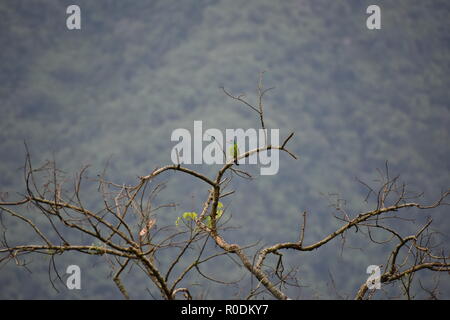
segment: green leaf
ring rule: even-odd
[[[194,221],[197,217],[197,213],[195,212],[184,212],[181,217],[178,217],[175,222],[175,225],[178,226],[182,220],[183,219],[187,221],[191,220]]]
[[[197,217],[197,213],[195,212],[184,212],[183,215],[182,215],[185,220],[193,220]]]
[[[216,215],[217,219],[221,217],[224,211],[223,208],[223,204],[220,202],[218,202],[216,213]]]
[[[206,225],[207,225],[210,229],[212,225],[211,221],[211,218],[212,217],[208,216],[204,219]]]

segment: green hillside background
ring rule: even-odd
[[[429,204],[450,186],[450,50],[450,2],[445,0],[359,1],[327,0],[276,1],[268,0],[226,1],[204,0],[166,1],[120,0],[75,1],[39,0],[2,0],[0,4],[0,190],[14,198],[24,191],[21,167],[25,159],[24,140],[28,145],[35,165],[52,158],[70,177],[84,165],[90,164],[89,175],[95,177],[108,164],[108,177],[119,184],[137,182],[137,176],[148,174],[156,167],[170,163],[171,133],[176,127],[192,130],[194,120],[203,120],[204,128],[259,128],[255,112],[225,96],[220,87],[255,98],[258,73],[265,69],[264,85],[277,88],[268,93],[265,102],[266,126],[279,129],[282,137],[295,130],[289,149],[301,157],[296,161],[282,153],[278,175],[259,177],[256,167],[247,168],[255,175],[253,180],[233,179],[235,194],[224,201],[234,229],[224,234],[239,244],[259,242],[258,246],[297,239],[303,210],[310,214],[306,242],[318,240],[340,225],[333,217],[330,202],[338,197],[346,200],[346,209],[353,214],[371,207],[364,200],[366,191],[354,178],[371,182],[388,161],[392,174],[399,174],[413,191],[424,192],[422,201]],[[287,265],[297,267],[302,287],[289,292],[294,298],[351,298],[367,277],[366,268],[372,264],[383,264],[391,247],[368,245],[361,234],[351,232],[341,253],[341,241],[334,241],[316,252],[287,253]],[[68,264],[79,264],[82,268],[82,291],[70,291],[60,285],[57,293],[49,282],[47,257],[29,258],[31,273],[10,263],[0,269],[0,299],[41,298],[121,299],[120,293],[111,280],[105,259],[70,254],[57,257],[57,265],[63,273]],[[161,203],[174,200],[179,207],[157,212],[160,226],[172,224],[182,212],[199,210],[208,189],[186,176],[170,173],[165,176],[167,188],[158,199]],[[124,277],[131,298],[152,299],[151,293],[158,293],[136,267]],[[185,284],[201,282],[205,286],[194,293],[199,297],[207,291],[207,298],[237,298],[248,279],[244,279],[240,288],[204,282],[193,276]],[[444,233],[443,246],[448,249],[450,230],[448,206],[433,211],[433,228]],[[228,261],[208,266],[207,274],[219,274],[221,279],[236,280],[245,272]],[[82,8],[82,30],[66,30],[66,7],[74,2]],[[4,217],[10,241],[33,241],[29,229]],[[367,30],[366,7],[377,3],[382,9],[382,30]],[[85,201],[92,209],[101,206],[100,197],[93,186],[87,186]],[[448,275],[441,275],[441,297],[450,298],[450,281]],[[423,283],[431,287],[437,276],[423,270],[417,275]],[[421,212],[410,210],[403,213],[421,222],[425,218]],[[204,165],[192,167],[210,175],[217,168]],[[405,226],[401,231],[407,234],[415,230]],[[417,286],[417,297],[424,297]]]

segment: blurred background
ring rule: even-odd
[[[422,202],[431,204],[450,184],[450,79],[450,2],[443,0],[362,1],[350,0],[252,0],[240,1],[208,0],[162,1],[76,0],[1,0],[0,8],[0,192],[14,198],[24,192],[23,173],[26,140],[35,166],[51,158],[70,178],[84,165],[90,164],[89,175],[94,177],[107,166],[108,178],[120,184],[137,182],[137,176],[148,174],[156,167],[170,163],[170,152],[175,143],[169,140],[175,128],[193,129],[193,120],[203,120],[203,128],[259,128],[258,114],[225,96],[220,86],[235,94],[245,93],[254,102],[259,72],[265,70],[264,85],[277,88],[266,95],[265,106],[266,127],[280,129],[281,138],[295,130],[295,136],[289,143],[291,151],[300,156],[297,161],[281,153],[279,173],[273,176],[259,176],[257,167],[245,167],[255,175],[253,180],[233,179],[235,194],[223,200],[235,228],[224,235],[243,245],[259,241],[259,246],[298,239],[302,211],[310,213],[305,242],[317,241],[339,225],[330,206],[336,199],[343,199],[347,212],[353,215],[373,207],[364,201],[367,192],[356,178],[372,183],[388,160],[391,175],[399,174],[412,191],[423,192]],[[393,244],[372,246],[361,234],[350,232],[345,245],[337,239],[316,252],[289,253],[285,264],[297,268],[301,286],[289,292],[294,297],[316,299],[352,298],[361,284],[367,279],[366,268],[372,264],[384,264]],[[29,271],[10,263],[0,268],[0,299],[120,299],[121,295],[111,279],[107,262],[102,258],[68,254],[57,257],[57,265],[63,273],[68,264],[79,264],[82,269],[82,290],[71,291],[62,286],[55,290],[48,279],[49,258],[36,256],[29,258]],[[184,211],[199,211],[208,188],[180,174],[170,173],[165,176],[167,187],[157,201],[175,201],[179,206],[158,212],[159,226],[170,225]],[[136,267],[123,279],[132,298],[151,299],[152,285]],[[197,297],[206,292],[208,298],[237,298],[243,288],[205,282]],[[450,277],[421,270],[417,275],[424,286],[430,288],[440,279],[440,297],[450,299]],[[448,248],[450,230],[448,208],[432,210],[434,229],[443,232],[443,246]],[[244,272],[235,264],[210,265],[209,274],[220,274],[224,280],[236,280]],[[66,27],[66,7],[75,3],[81,7],[82,30],[69,31]],[[368,30],[366,9],[371,3],[381,6],[382,30]],[[30,230],[9,219],[6,232],[13,241],[27,242]],[[404,235],[414,232],[424,217],[415,209],[404,213],[417,221],[417,225],[401,227]],[[100,194],[86,191],[85,202],[93,209],[101,207]],[[204,165],[192,167],[208,174],[216,168]],[[202,283],[202,279],[192,277],[186,283]],[[399,289],[396,285],[389,289],[394,296]],[[424,297],[417,283],[417,298]]]

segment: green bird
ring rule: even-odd
[[[234,163],[237,165],[239,165],[237,158],[239,154],[239,151],[237,143],[237,137],[234,137],[233,144],[230,149],[230,154],[234,159]]]

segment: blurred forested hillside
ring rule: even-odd
[[[279,174],[273,176],[259,176],[256,168],[248,168],[256,177],[252,181],[233,179],[236,194],[224,201],[232,217],[231,224],[239,228],[228,233],[236,242],[268,244],[297,238],[301,211],[310,212],[306,241],[317,240],[338,226],[329,205],[334,197],[345,199],[347,210],[352,213],[370,206],[364,202],[366,191],[354,177],[371,182],[388,160],[392,174],[399,174],[413,191],[424,192],[423,201],[432,202],[450,185],[450,32],[450,2],[446,0],[359,1],[355,0],[248,0],[244,1],[206,0],[162,1],[78,0],[1,0],[0,8],[0,192],[7,192],[13,198],[23,191],[22,170],[26,142],[36,165],[52,158],[70,177],[85,164],[91,164],[89,174],[94,178],[108,163],[107,176],[119,184],[136,182],[136,177],[170,162],[171,132],[177,128],[193,129],[193,120],[203,120],[204,128],[259,128],[256,113],[225,96],[220,87],[255,98],[258,72],[265,70],[264,84],[275,89],[267,94],[265,102],[266,126],[281,129],[281,137],[296,131],[289,148],[301,157],[297,161],[281,154]],[[388,247],[360,248],[362,236],[356,233],[341,254],[341,243],[333,242],[318,252],[297,254],[289,258],[290,265],[298,266],[304,288],[293,295],[303,298],[337,298],[334,284],[343,296],[353,296],[357,287],[367,278],[366,267],[371,264],[384,264]],[[9,263],[0,270],[0,298],[121,298],[119,292],[109,277],[107,263],[101,258],[61,256],[58,263],[62,271],[68,263],[88,266],[83,273],[85,286],[80,292],[54,291],[49,282],[47,258],[35,259],[29,266],[32,273]],[[171,224],[182,211],[198,210],[207,190],[186,176],[167,174],[167,186],[160,201],[175,201],[180,207],[157,213],[160,224]],[[137,270],[125,278],[132,298],[151,298],[146,289],[152,286]],[[69,31],[66,27],[66,7],[74,2],[81,7],[82,30]],[[366,7],[377,3],[382,9],[382,30],[367,30]],[[434,226],[450,236],[448,209],[442,208],[433,212]],[[27,239],[29,230],[8,220],[8,235],[19,240]],[[210,289],[210,298],[233,298],[234,291],[217,286]],[[85,201],[92,207],[101,206],[96,192],[87,192]],[[450,298],[450,281],[447,275],[441,277],[443,297]],[[425,283],[433,284],[433,275],[424,271],[419,273]],[[228,279],[235,279],[232,267],[219,271]],[[215,169],[204,165],[195,168],[207,173]],[[417,217],[417,211],[409,210],[410,217]]]

